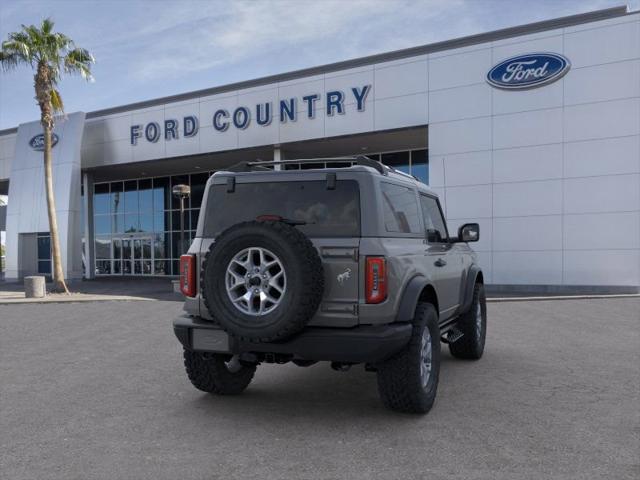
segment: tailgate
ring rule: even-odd
[[[354,326],[358,324],[358,308],[360,280],[359,269],[359,238],[313,238],[312,240],[318,251],[322,260],[325,286],[323,300],[318,311],[309,324],[319,326]]]

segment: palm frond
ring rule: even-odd
[[[62,99],[60,94],[58,90],[56,89],[52,89],[51,92],[51,102],[53,109],[55,113],[63,113],[64,111],[64,107]]]
[[[61,33],[55,33],[52,35],[55,40],[55,43],[58,49],[71,50],[75,48],[74,42],[67,36]]]
[[[91,64],[95,63],[94,57],[90,54],[88,50],[81,48],[75,48],[67,53],[64,59],[64,67],[66,72],[71,73],[79,73],[86,81],[91,81],[93,78],[91,74]]]
[[[2,43],[2,51],[10,55],[14,55],[20,59],[28,63],[32,63],[32,50],[27,39],[15,35],[12,39],[10,35],[10,39]]]
[[[21,60],[22,60],[20,56],[13,53],[6,52],[4,51],[0,51],[0,65],[2,65],[3,71],[7,71],[11,70],[15,68],[19,65]]]
[[[53,20],[49,17],[43,19],[40,30],[41,30],[43,34],[47,35],[51,34],[52,30],[53,30],[54,24]]]

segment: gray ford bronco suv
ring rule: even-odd
[[[439,375],[441,342],[447,343],[452,356],[475,361],[483,355],[486,332],[486,306],[482,272],[468,243],[479,240],[479,224],[464,224],[450,237],[436,193],[413,177],[365,157],[270,162],[246,162],[214,174],[207,183],[196,236],[187,253],[180,259],[180,287],[185,296],[184,315],[174,320],[174,332],[184,348],[184,362],[189,379],[199,390],[219,394],[239,394],[250,384],[259,363],[292,363],[303,367],[327,360],[335,370],[346,370],[358,362],[377,374],[378,389],[384,404],[395,411],[428,413],[435,399]]]

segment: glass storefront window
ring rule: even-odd
[[[160,212],[170,208],[170,200],[171,198],[169,177],[162,177],[158,178],[153,178],[153,208],[156,212],[160,211]]]
[[[123,233],[124,231],[124,214],[113,214],[111,218],[112,233]]]
[[[139,213],[128,213],[124,215],[124,233],[134,233],[140,231],[139,224]]]
[[[51,261],[43,261],[39,260],[38,263],[38,273],[43,274],[51,274]]]
[[[111,182],[111,194],[110,199],[111,209],[111,213],[115,214],[119,214],[124,212],[123,201],[123,186],[122,182]]]
[[[154,234],[154,257],[157,259],[162,259],[166,258],[169,252],[167,246],[169,242],[168,234],[160,233]]]
[[[153,200],[152,179],[144,179],[138,181],[139,207],[139,212],[149,212],[153,211]]]
[[[96,263],[96,274],[100,275],[101,274],[110,274],[111,272],[111,262],[110,260],[104,261],[106,260],[97,260]]]
[[[153,213],[153,230],[156,232],[160,232],[164,231],[169,230],[169,222],[168,213],[164,212],[160,213]]]
[[[187,249],[180,249],[180,231],[177,232],[173,232],[171,236],[172,238],[172,244],[171,248],[172,258],[179,259],[181,255]],[[185,231],[184,239],[185,237],[185,244],[188,240],[188,231]]]
[[[162,260],[156,260],[154,263],[154,270],[156,275],[162,274],[169,275],[170,273],[170,264],[168,261]]]
[[[94,204],[98,207],[94,212],[95,247],[96,257],[96,273],[100,275],[169,275],[178,273],[177,263],[181,252],[185,251],[195,236],[199,208],[190,209],[191,201],[185,202],[184,224],[185,232],[184,245],[180,245],[180,222],[179,201],[174,200],[171,193],[171,186],[183,183],[191,186],[193,205],[201,206],[205,186],[210,172],[179,176],[147,178],[96,184],[94,188]]]
[[[415,150],[411,152],[411,173],[427,185],[429,183],[428,172],[428,150]]]
[[[139,218],[139,227],[140,231],[145,232],[153,232],[153,225],[154,217],[152,213],[148,212],[141,212]]]
[[[37,234],[37,259],[38,273],[47,275],[51,274],[51,247],[50,236],[49,232],[42,232]]]
[[[37,239],[37,252],[39,260],[47,260],[51,258],[51,249],[50,238],[49,234],[38,234]]]
[[[96,236],[95,241],[95,255],[96,259],[111,259],[111,237],[100,237]]]
[[[114,238],[116,239],[113,239],[113,257],[116,259],[120,259],[122,256],[122,240],[118,238]]]
[[[195,230],[197,228],[197,224],[200,210],[198,209],[194,209],[190,211],[191,223],[191,228]]]
[[[190,176],[191,186],[191,208],[198,208],[201,206],[204,193],[205,186],[209,176],[206,172],[201,174],[193,174]]]
[[[178,210],[173,211],[171,216],[172,218],[172,231],[181,231],[180,215],[180,211]],[[190,211],[185,210],[184,215],[184,230],[186,231],[190,230]]]
[[[96,184],[94,188],[93,209],[95,214],[110,214],[110,205],[109,184]]]
[[[135,212],[136,214],[139,210],[139,205],[137,185],[137,180],[124,182],[124,197],[125,213],[130,213]]]
[[[382,153],[381,158],[382,163],[404,172],[410,174],[410,155],[408,150],[403,152]]]
[[[95,234],[98,235],[108,234],[111,233],[111,215],[94,215],[94,226]]]

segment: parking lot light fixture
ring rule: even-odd
[[[173,187],[172,190],[173,195],[180,200],[180,242],[179,255],[185,254],[184,241],[184,206],[185,200],[189,197],[191,192],[189,186],[184,184],[178,184]]]

